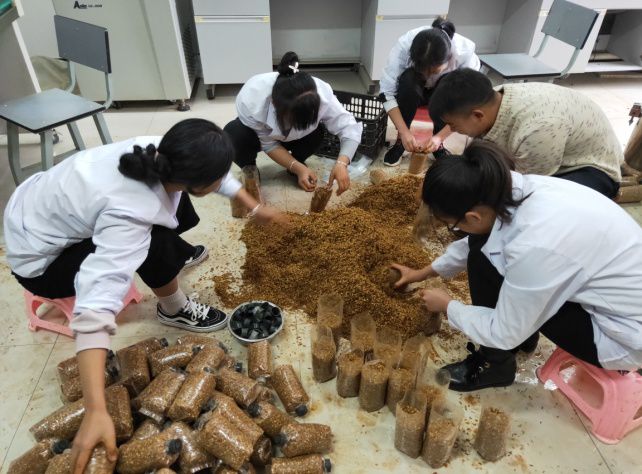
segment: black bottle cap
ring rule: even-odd
[[[199,353],[203,348],[203,346],[198,345],[193,347],[192,350],[193,355],[195,355]]]
[[[66,440],[58,440],[53,443],[51,450],[55,455],[61,454],[66,450],[72,447],[70,441]]]
[[[239,373],[242,373],[243,369],[243,363],[241,362],[236,362],[235,365],[234,370]]]
[[[260,413],[260,407],[258,403],[254,402],[248,406],[247,411],[249,415],[253,418],[256,418]]]
[[[159,341],[162,347],[168,347],[169,345],[169,343],[167,339],[163,337]]]
[[[274,444],[274,445],[278,446],[282,446],[286,444],[287,440],[286,434],[280,433],[273,438]]]
[[[305,416],[308,412],[308,407],[304,404],[296,407],[294,411],[297,416]]]
[[[331,472],[332,468],[332,463],[330,459],[326,458],[323,459],[323,464],[324,472],[329,473]]]
[[[179,439],[173,439],[169,441],[168,440],[166,447],[166,453],[170,455],[179,454],[182,448],[182,441]]]

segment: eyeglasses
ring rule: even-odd
[[[463,220],[463,217],[461,217],[453,224],[452,225],[446,224],[447,230],[453,233],[463,232],[458,227],[459,223]]]

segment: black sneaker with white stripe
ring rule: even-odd
[[[198,264],[207,259],[208,255],[208,251],[206,247],[202,245],[194,245],[195,252],[191,257],[186,260],[183,268],[186,269],[194,266]]]
[[[198,302],[195,296],[188,296],[187,303],[179,312],[173,315],[167,314],[158,303],[157,307],[157,319],[163,324],[176,327],[195,332],[209,332],[216,331],[224,327],[227,322],[227,315],[223,312],[213,307]]]

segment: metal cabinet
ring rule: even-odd
[[[214,99],[214,85],[219,84],[243,83],[256,74],[272,71],[272,60],[269,6],[268,0],[248,0],[240,2],[233,0],[193,0],[196,29],[199,46],[204,84],[208,84],[207,95],[209,99]]]

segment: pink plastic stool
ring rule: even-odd
[[[635,371],[624,374],[617,371],[601,369],[578,359],[558,347],[545,364],[537,370],[538,378],[544,383],[551,379],[559,389],[592,423],[592,433],[601,441],[608,444],[618,443],[627,433],[642,425],[642,376]],[[571,367],[575,367],[575,373],[570,378],[563,373]]]
[[[49,299],[35,295],[25,289],[24,293],[26,313],[28,320],[28,326],[31,331],[36,331],[40,328],[42,328],[68,336],[73,338],[73,332],[69,327],[49,321],[43,319],[37,315],[37,309],[43,304],[49,304],[59,309],[66,317],[70,322],[73,315],[73,310],[75,303],[75,297],[71,297],[58,299]],[[139,303],[142,299],[142,295],[133,283],[128,292],[123,300],[124,308],[132,302]]]

